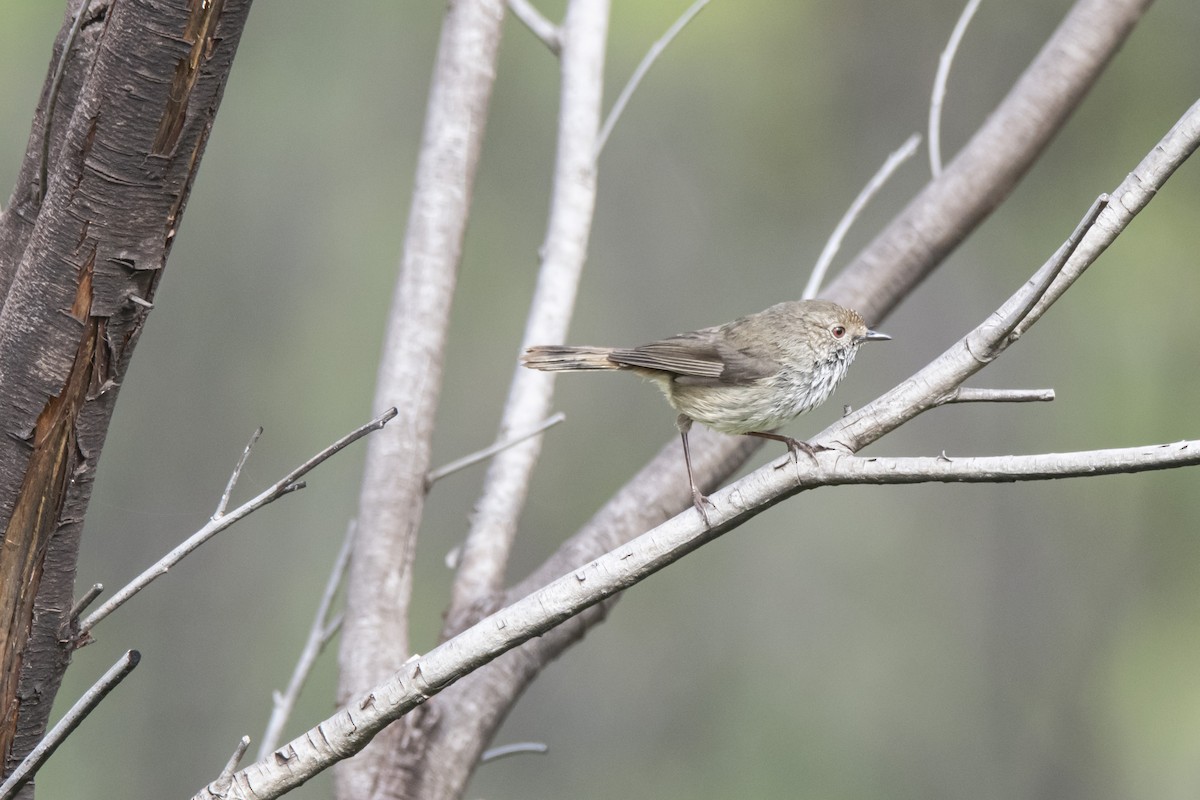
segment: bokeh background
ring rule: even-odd
[[[508,759],[480,768],[469,797],[1190,798],[1200,794],[1200,474],[1191,470],[1033,485],[842,488],[794,498],[628,592],[608,621],[544,673],[518,705],[496,742],[546,741],[550,755]],[[368,416],[382,327],[395,277],[442,2],[325,3],[260,0],[253,11],[176,247],[119,402],[88,519],[79,582],[117,587],[206,520],[249,433],[266,426],[238,492],[244,499]],[[936,61],[962,4],[957,0],[715,0],[666,51],[635,96],[600,160],[598,211],[571,341],[628,344],[732,318],[797,295],[837,218],[887,154],[924,123]],[[57,754],[38,780],[40,797],[186,797],[216,775],[241,734],[260,738],[274,689],[284,686],[356,501],[362,446],[317,470],[306,490],[275,504],[208,545],[97,629],[98,643],[79,652],[60,696],[60,711],[128,647],[141,649],[143,664]],[[1053,405],[946,408],[926,415],[871,448],[873,454],[1006,454],[1135,445],[1197,436],[1200,165],[1188,164],[1058,308],[974,385],[1055,388]],[[1189,0],[1159,0],[1071,122],[1005,205],[881,326],[895,341],[864,353],[834,401],[794,426],[802,437],[903,379],[986,315],[1056,248],[1097,194],[1114,187],[1200,94],[1200,6]],[[455,313],[434,458],[440,464],[491,442],[515,358],[546,220],[557,105],[556,60],[514,20],[508,20]],[[572,375],[559,381],[557,404],[568,420],[548,435],[511,574],[518,577],[546,556],[673,433],[673,414],[651,388],[631,379]],[[985,117],[1071,5],[1067,0],[985,1],[965,39],[949,86],[943,141],[948,158]],[[61,2],[6,0],[0,37],[0,187],[12,186],[62,13]],[[433,488],[417,560],[416,647],[432,644],[448,592],[444,556],[463,536],[483,471],[476,467]],[[607,68],[609,104],[647,49],[687,3],[615,0]],[[851,231],[842,264],[927,180],[924,156],[907,164]],[[333,711],[333,654],[318,669],[288,732],[294,735]],[[293,796],[329,797],[327,777]],[[561,19],[563,0],[541,7]]]

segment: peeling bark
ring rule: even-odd
[[[51,704],[77,642],[68,620],[82,520],[116,396],[161,276],[219,103],[250,5],[249,0],[129,0],[121,3],[91,2],[68,53],[61,52],[81,3],[70,3],[57,43],[16,187],[0,222],[0,386],[0,578],[0,743],[7,773],[43,734]],[[57,65],[65,59],[56,94],[51,90]],[[47,185],[39,186],[45,144]]]

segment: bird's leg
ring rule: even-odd
[[[815,445],[783,435],[770,432],[750,432],[743,435],[758,437],[782,442],[786,445],[792,457],[794,462],[798,463],[800,452],[804,452],[812,459],[814,464],[818,463],[815,456],[816,452],[829,450],[830,448],[820,445]]]
[[[704,521],[706,527],[711,527],[705,506],[714,504],[700,492],[694,480],[692,472],[688,434],[692,425],[692,419],[686,415],[680,414],[677,418],[676,424],[681,436],[686,469],[694,506]]]

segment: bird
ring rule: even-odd
[[[842,380],[862,343],[889,340],[889,335],[870,329],[858,312],[826,300],[783,301],[764,310],[726,323],[627,348],[554,345],[528,347],[520,359],[525,367],[546,372],[608,370],[628,371],[655,382],[678,414],[676,425],[680,434],[693,505],[708,526],[707,506],[713,503],[698,489],[693,476],[688,435],[694,421],[725,434],[753,436],[783,442],[795,460],[801,451],[811,456],[819,449],[806,442],[776,433],[776,429],[823,403]]]

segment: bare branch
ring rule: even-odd
[[[104,587],[102,583],[94,583],[75,603],[72,608],[68,617],[69,622],[73,624],[82,614],[98,597],[102,592]]]
[[[508,0],[509,9],[553,54],[557,55],[561,54],[562,40],[560,29],[545,17],[527,0]]]
[[[695,514],[685,513],[599,557],[490,616],[422,656],[414,657],[393,677],[266,758],[237,773],[227,793],[218,794],[210,786],[196,795],[196,800],[251,798],[262,800],[278,797],[337,761],[359,751],[377,731],[499,655],[637,583],[782,499],[780,483],[790,480],[769,464],[718,494],[712,529],[706,527]],[[817,454],[818,465],[803,459],[797,466],[800,477],[789,491],[836,484],[1038,480],[1200,465],[1200,440],[1153,446],[1062,454],[966,459],[923,458],[883,459],[826,453]]]
[[[80,639],[85,641],[94,626],[212,537],[254,512],[303,485],[299,479],[317,466],[362,437],[385,426],[398,413],[392,408],[344,436],[307,460],[257,496],[217,519],[212,519],[203,527],[131,581],[81,623],[79,633]]]
[[[1052,402],[1055,398],[1055,393],[1053,389],[1037,389],[1033,390],[1013,389],[992,389],[959,387],[941,400],[941,404],[987,402],[1021,403],[1030,402]]]
[[[216,780],[213,784],[215,786],[229,786],[232,782],[233,775],[248,749],[250,742],[250,736],[244,735],[240,740],[234,751]]]
[[[373,405],[375,409],[396,405],[402,410],[395,426],[369,443],[359,497],[356,538],[347,581],[345,620],[340,637],[337,695],[341,702],[378,683],[409,655],[409,608],[413,584],[413,562],[426,497],[425,478],[431,466],[432,439],[443,376],[445,346],[453,299],[495,77],[505,8],[504,0],[458,0],[447,3],[430,88],[401,261],[382,349]],[[401,748],[398,730],[394,742],[383,742],[334,776],[337,797],[373,796],[388,759]]]
[[[253,448],[263,433],[263,428],[259,425],[251,436],[231,474],[217,507],[211,519],[216,520],[223,516],[226,510],[233,491]]]
[[[528,753],[545,754],[550,750],[547,744],[536,742],[522,742],[492,748],[484,752],[480,759],[481,764],[515,755]]]
[[[496,442],[487,447],[451,462],[428,473],[426,480],[427,486],[431,486],[435,482],[483,461],[506,449],[537,435],[565,420],[565,414],[558,412],[540,423],[531,429]]]
[[[649,69],[669,44],[688,23],[708,4],[709,0],[696,0],[651,47],[631,76],[615,102],[598,135],[595,144],[595,156],[599,156],[629,100]]]
[[[286,689],[283,693],[275,693],[272,712],[263,735],[258,754],[259,759],[265,759],[275,748],[303,687],[318,657],[336,630],[336,625],[330,624],[330,613],[333,602],[347,569],[353,544],[355,525],[350,523],[323,592],[308,635]]]
[[[978,8],[980,0],[968,0],[953,29],[950,37],[939,59],[930,104],[928,128],[928,142],[931,172],[936,179],[942,173],[942,162],[940,136],[941,114],[951,67],[956,53],[967,28]]]
[[[541,267],[522,341],[522,348],[536,344],[561,342],[566,335],[586,257],[596,195],[595,145],[603,91],[603,72],[609,8],[608,0],[571,0],[563,24],[561,103],[553,192]],[[478,606],[500,590],[534,465],[540,452],[541,440],[535,438],[501,451],[489,465],[481,497],[463,548],[442,637],[463,626],[467,616],[478,615]],[[514,373],[502,417],[498,439],[533,427],[549,415],[554,385],[551,376],[514,365]]]
[[[854,308],[871,320],[879,320],[946,257],[1011,191],[1081,101],[1152,0],[1078,0],[1003,101],[945,168],[832,282],[823,296]]]
[[[90,687],[61,719],[8,776],[0,786],[0,800],[10,800],[25,783],[32,778],[58,747],[98,705],[140,662],[140,653],[135,650],[129,650],[99,679]]]
[[[1124,227],[1200,140],[1200,107],[1197,103],[1113,195],[1123,201],[1109,205],[1080,237],[1074,237],[997,311],[924,370],[813,439],[814,443],[838,443],[846,452],[821,452],[812,458],[767,465],[712,496],[711,528],[691,513],[680,514],[626,544],[621,545],[477,623],[425,655],[412,657],[402,670],[308,733],[237,775],[229,797],[275,797],[363,747],[377,731],[488,661],[630,586],[792,494],[820,486],[853,483],[1034,480],[1159,469],[1200,464],[1200,441],[1080,453],[959,459],[945,457],[897,459],[861,458],[851,453],[932,406],[991,360],[977,360],[966,343],[976,341],[994,356],[1014,341],[1010,335],[1013,310],[1030,309],[1020,324],[1027,325],[1040,318],[1055,296],[1044,289],[1046,275],[1056,275],[1054,287],[1068,286]],[[1042,297],[1031,309],[1029,297]],[[1137,181],[1138,192],[1125,185]],[[207,789],[198,798],[215,796]],[[1119,204],[1122,212],[1107,213]],[[777,468],[790,463],[792,471]]]
[[[682,472],[678,437],[669,442],[613,495],[580,530],[568,537],[550,557],[504,594],[504,603],[513,602],[570,570],[599,556],[692,504]],[[523,647],[509,654],[503,668],[478,672],[456,686],[454,702],[431,701],[431,708],[439,714],[440,724],[462,739],[489,741],[513,702],[548,663],[559,656],[605,618],[610,603],[604,603],[541,637],[535,647]],[[1035,75],[1045,71],[1073,85],[1063,90],[1073,96],[1085,90],[1074,82],[1090,83],[1104,61],[1099,48],[1116,48],[1144,5],[1138,0],[1098,3],[1082,0],[1041,53]],[[942,225],[958,226],[972,216],[977,184],[971,174],[959,174],[959,181],[939,183],[928,189],[922,213],[914,217],[909,211],[890,227],[895,237],[885,251],[908,265],[941,256],[926,247],[944,234]],[[757,440],[693,429],[693,468],[705,493],[736,471],[758,447]],[[869,281],[842,283],[841,278],[823,296],[868,311],[892,306],[911,288],[903,269],[891,274],[882,262]],[[1041,86],[1024,79],[1010,96],[1002,117],[1020,107],[1040,120],[1056,116],[1058,103]],[[1056,48],[1064,48],[1062,69],[1054,70]],[[1090,68],[1082,69],[1078,63],[1081,53],[1093,60]],[[1001,159],[1024,157],[1009,149]],[[1086,16],[1084,12],[1100,13],[1097,6],[1104,10],[1102,17]],[[969,191],[971,199],[964,206],[962,191]],[[510,698],[508,705],[496,702],[497,697]],[[1099,23],[1113,27],[1097,32]],[[988,176],[976,172],[971,172],[982,181]],[[1018,120],[1009,120],[1019,128],[1024,124]],[[938,214],[924,215],[936,206]],[[952,163],[943,178],[955,168]],[[987,156],[982,149],[975,156]]]
[[[819,257],[803,292],[802,299],[810,299],[816,297],[829,267],[840,248],[844,236],[865,207],[902,163],[912,157],[920,141],[920,134],[912,134],[901,147],[891,153],[879,169],[854,200],[835,228]]]

